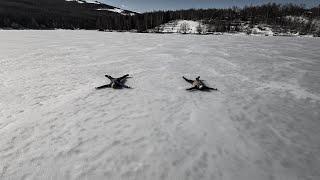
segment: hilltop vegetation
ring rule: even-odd
[[[262,30],[266,27],[270,27],[276,32],[281,33],[288,32],[304,34],[313,34],[319,37],[320,33],[320,26],[319,22],[320,16],[320,6],[308,9],[303,6],[291,4],[282,5],[273,3],[274,4],[269,3],[261,6],[249,6],[242,8],[237,8],[237,7],[226,9],[194,9],[174,11],[159,11],[144,14],[146,21],[146,26],[149,28],[156,26],[155,31],[161,32],[161,25],[170,22],[174,22],[174,20],[186,20],[201,21],[201,24],[208,24],[207,31],[212,32],[245,32],[250,33],[256,27]]]
[[[131,15],[138,14],[131,11],[123,10],[95,1],[77,1],[67,0],[69,1],[61,0],[0,0],[0,28],[27,29],[53,29],[57,28],[68,29],[97,29],[98,25],[97,24],[101,18],[105,19],[109,24],[104,25],[111,29],[119,29],[119,25],[127,19],[130,19]],[[121,14],[117,10],[121,10]]]
[[[135,30],[139,32],[147,32],[148,29],[153,29],[171,21],[178,20],[187,20],[200,21],[205,24],[208,24],[208,30],[212,32],[231,32],[248,31],[243,29],[244,24],[251,29],[260,24],[265,24],[280,33],[285,32],[298,32],[301,34],[309,34],[320,35],[320,27],[319,23],[320,15],[320,5],[312,8],[307,8],[301,5],[288,4],[284,5],[272,3],[259,6],[248,6],[243,8],[213,9],[195,9],[171,11],[160,11],[148,12],[141,14],[125,10],[120,10],[112,6],[97,2],[95,3],[80,3],[76,1],[72,1],[58,0],[54,1],[46,0],[2,0],[0,3],[0,28],[28,29],[53,29],[57,28],[70,29],[89,29],[112,30]]]

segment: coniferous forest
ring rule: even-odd
[[[194,9],[170,11],[158,11],[142,13],[142,14],[125,10],[126,13],[120,13],[109,11],[99,11],[98,8],[116,8],[102,3],[98,4],[80,3],[73,1],[57,0],[53,1],[49,0],[0,0],[0,28],[9,29],[54,29],[58,28],[67,29],[89,29],[112,30],[126,31],[133,30],[140,32],[145,32],[167,22],[180,19],[189,20],[199,20],[213,27],[213,31],[220,32],[237,31],[241,30],[237,26],[243,22],[249,23],[251,25],[259,24],[263,23],[274,27],[274,28],[289,29],[298,31],[303,34],[315,34],[320,35],[319,29],[315,26],[314,21],[320,19],[320,5],[312,8],[307,8],[303,5],[287,4],[284,5],[272,3],[258,6],[248,6],[241,8],[236,7],[224,9]],[[294,21],[288,21],[288,16],[308,18],[308,22]]]

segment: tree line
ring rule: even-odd
[[[285,30],[290,29],[296,30],[303,33],[319,33],[320,30],[313,24],[314,20],[320,19],[320,5],[312,8],[307,8],[302,5],[290,4],[280,5],[282,4],[271,3],[258,6],[248,6],[241,8],[236,7],[223,9],[214,8],[210,9],[195,9],[168,11],[156,11],[133,15],[123,15],[118,13],[98,11],[91,8],[80,7],[76,4],[69,3],[67,6],[62,0],[60,6],[52,4],[49,0],[41,0],[48,2],[48,6],[39,5],[38,7],[28,5],[28,1],[40,2],[36,0],[19,0],[27,3],[22,7],[8,6],[9,1],[7,0],[7,4],[0,4],[0,28],[29,29],[53,29],[57,28],[68,29],[89,29],[112,30],[123,30],[121,31],[135,30],[139,32],[145,32],[149,29],[153,29],[160,25],[171,21],[180,19],[189,20],[200,20],[204,23],[209,24],[210,30],[218,32],[240,31],[239,25],[244,22],[248,23],[252,26],[256,24],[267,24],[276,28]],[[307,18],[309,22],[291,21],[287,16],[299,16]]]

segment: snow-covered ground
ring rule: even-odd
[[[298,38],[243,36],[210,36],[120,33],[101,33],[93,31],[75,31],[58,30],[54,31],[0,31],[0,179],[40,179],[138,179],[172,179],[267,180],[320,180],[320,40],[312,38]],[[97,91],[93,88],[106,83],[105,72],[116,77],[128,73],[134,76],[126,83],[134,88],[121,90],[106,89]],[[184,76],[193,78],[199,75],[212,87],[216,87],[221,91],[208,93],[184,91],[191,86],[180,77]]]

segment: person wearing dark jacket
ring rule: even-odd
[[[191,91],[194,90],[206,91],[210,91],[212,90],[216,91],[219,89],[209,87],[205,85],[203,81],[201,79],[200,81],[200,76],[198,76],[195,80],[191,80],[186,78],[183,75],[183,79],[190,83],[191,85],[192,83],[192,87],[185,90]]]
[[[98,87],[95,88],[97,89],[112,88],[117,89],[128,88],[132,88],[128,86],[127,86],[124,84],[127,78],[129,78],[129,74],[127,74],[123,76],[118,78],[113,78],[113,77],[109,75],[105,75],[105,77],[107,77],[111,82],[109,84]]]

